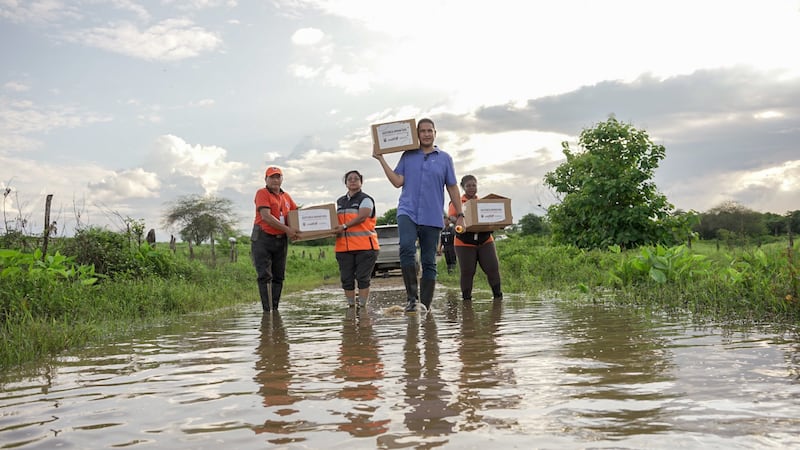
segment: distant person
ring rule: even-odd
[[[493,300],[502,300],[501,280],[498,261],[492,232],[465,233],[456,234],[454,245],[460,271],[460,285],[463,301],[472,301],[473,280],[478,263],[486,275],[493,294]],[[477,198],[477,178],[472,175],[465,175],[461,180],[460,184],[465,193],[461,198],[461,203]],[[452,202],[449,208],[449,214],[451,218],[457,215],[457,210]]]
[[[356,306],[356,282],[358,287],[357,300],[358,308],[364,308],[369,297],[370,285],[370,280],[380,247],[375,229],[376,221],[376,212],[374,199],[362,191],[363,176],[357,170],[351,170],[344,175],[344,182],[348,192],[337,200],[337,208],[338,224],[335,228],[336,233],[335,252],[340,271],[341,285],[344,291],[349,308]]]
[[[437,253],[439,255],[444,255],[448,273],[449,275],[455,269],[456,263],[456,255],[454,247],[455,230],[455,226],[449,218],[445,218],[445,228],[441,231],[439,247]]]
[[[277,167],[268,167],[265,174],[266,187],[259,189],[256,193],[254,202],[256,211],[253,230],[251,236],[251,252],[257,275],[257,280],[263,312],[277,311],[280,301],[285,273],[288,250],[288,238],[294,239],[298,238],[298,230],[287,225],[287,218],[289,211],[296,210],[297,206],[289,194],[283,191],[282,186],[283,177],[281,169]]]
[[[373,150],[373,157],[379,161],[389,181],[397,188],[402,187],[397,210],[397,219],[399,235],[401,266],[407,297],[406,312],[416,311],[418,298],[428,310],[433,297],[437,273],[436,264],[436,252],[438,245],[440,232],[443,227],[442,209],[444,205],[444,190],[446,189],[455,207],[456,221],[463,226],[463,216],[454,165],[451,156],[433,144],[437,133],[432,119],[422,118],[417,125],[420,149],[404,151],[396,167],[393,171],[382,155]],[[422,274],[418,288],[416,269],[416,243],[419,239]]]

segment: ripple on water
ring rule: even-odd
[[[143,332],[132,341],[100,346],[63,356],[35,377],[7,374],[0,395],[0,440],[4,448],[95,448],[153,446],[161,448],[262,448],[268,445],[303,448],[480,447],[483,443],[497,447],[582,448],[590,447],[673,448],[677,446],[729,448],[782,448],[800,445],[800,398],[798,344],[794,331],[735,330],[640,314],[626,309],[511,296],[500,304],[485,300],[462,305],[453,291],[441,288],[428,314],[391,314],[391,306],[403,303],[403,289],[374,290],[367,312],[346,308],[339,290],[320,290],[285,298],[278,314],[263,315],[255,304],[221,317],[199,315]]]

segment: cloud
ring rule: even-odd
[[[8,151],[30,149],[39,145],[39,141],[26,135],[46,133],[59,128],[73,128],[84,127],[92,124],[112,121],[112,117],[85,111],[81,108],[65,105],[40,106],[29,100],[16,100],[0,97],[0,151]],[[15,148],[20,144],[24,148]]]
[[[246,164],[227,160],[227,151],[220,147],[214,146],[192,145],[173,135],[163,135],[156,140],[154,149],[145,165],[169,185],[175,185],[181,180],[192,180],[202,187],[205,194],[215,194],[222,186],[234,187],[240,184],[242,180],[242,174],[246,168]]]
[[[188,19],[166,19],[144,30],[139,30],[137,26],[128,22],[121,22],[105,27],[97,27],[67,34],[67,40],[140,59],[152,61],[175,61],[195,57],[203,53],[213,51],[222,45],[222,38],[216,33],[210,32],[196,25]]]
[[[67,18],[79,18],[81,15],[77,6],[70,5],[58,0],[38,0],[28,1],[0,0],[0,17],[16,23],[24,23],[28,22],[39,23],[46,23],[55,22]]]
[[[12,81],[4,84],[3,87],[6,90],[14,92],[22,92],[27,91],[31,88],[27,85],[22,83]]]
[[[161,185],[156,174],[139,168],[113,172],[98,181],[88,183],[88,188],[94,195],[92,196],[98,200],[115,202],[127,198],[154,198],[159,196],[159,189]]]
[[[316,45],[322,41],[325,36],[323,32],[316,28],[303,28],[294,32],[291,38],[292,43],[296,45],[303,46],[311,46]]]

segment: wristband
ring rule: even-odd
[[[458,213],[456,216],[457,218],[461,217],[465,217],[464,213]]]

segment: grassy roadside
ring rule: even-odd
[[[226,252],[217,252],[216,260],[212,265],[209,248],[194,247],[194,260],[189,260],[188,250],[184,245],[173,255],[165,248],[151,253],[174,263],[177,269],[170,269],[165,277],[152,274],[141,276],[117,276],[113,280],[102,279],[91,285],[81,283],[79,279],[69,279],[56,275],[65,269],[49,267],[36,273],[36,267],[11,275],[5,270],[0,289],[2,320],[0,327],[0,372],[25,363],[44,360],[70,348],[78,348],[93,343],[123,339],[133,335],[138,330],[188,313],[207,312],[259,301],[255,271],[250,261],[249,246],[239,245],[239,254],[234,262]],[[338,279],[338,268],[332,248],[291,246],[287,263],[287,275],[284,291],[288,293],[310,289]]]
[[[587,251],[568,246],[555,246],[544,240],[531,237],[512,236],[497,243],[505,292],[537,296],[545,292],[558,292],[558,297],[565,300],[603,302],[689,313],[717,321],[741,321],[799,325],[797,244],[791,252],[783,242],[752,248],[716,248],[713,244],[697,243],[690,249],[681,246],[672,248],[652,247],[629,250],[612,249]],[[221,247],[213,264],[207,247],[194,247],[194,259],[189,259],[187,249],[181,246],[174,255],[165,249],[151,250],[141,249],[135,254],[142,262],[141,266],[113,279],[101,279],[93,284],[81,283],[92,274],[75,275],[65,262],[50,261],[48,266],[31,262],[25,270],[13,270],[7,259],[0,258],[2,281],[0,288],[0,367],[4,371],[28,362],[40,361],[66,350],[98,342],[125,339],[145,327],[189,313],[223,310],[234,305],[258,302],[254,271],[249,258],[249,246],[238,245],[239,257],[233,262]],[[338,268],[332,246],[316,247],[292,245],[287,263],[287,276],[284,290],[288,293],[311,289],[325,285],[338,285]],[[449,275],[440,260],[439,283],[451,288],[459,288],[458,272]],[[484,276],[479,270],[475,278],[475,289],[489,289]]]

